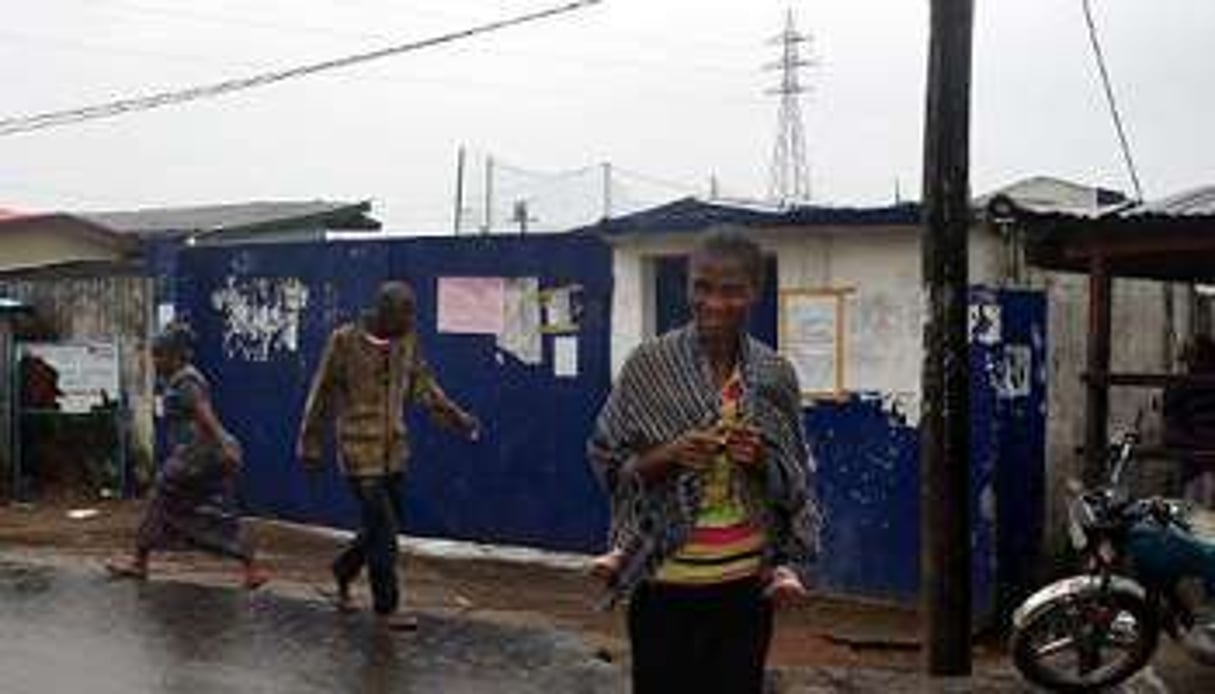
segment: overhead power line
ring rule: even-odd
[[[206,85],[117,100],[81,108],[48,112],[34,115],[0,119],[0,136],[10,135],[66,125],[209,98],[347,67],[453,42],[514,26],[576,11],[599,3],[604,0],[578,0],[566,4],[484,24],[426,39],[310,64]]]
[[[1082,0],[1083,7],[1090,40],[1102,82],[1107,103],[1119,141],[1122,156],[1130,177],[1138,201],[1143,201],[1143,193],[1138,173],[1131,151],[1118,105],[1115,96],[1099,36],[1093,17],[1090,0]]]

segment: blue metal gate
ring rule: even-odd
[[[610,254],[604,245],[591,237],[555,237],[451,239],[421,238],[365,243],[297,244],[191,249],[181,254],[177,301],[179,314],[189,320],[200,335],[199,363],[215,383],[217,408],[245,445],[248,463],[242,486],[245,505],[254,513],[350,527],[356,512],[334,465],[329,465],[322,483],[312,490],[294,457],[294,442],[308,385],[329,331],[369,304],[379,283],[389,278],[410,280],[418,294],[419,332],[425,352],[446,391],[483,419],[484,433],[476,445],[435,430],[418,415],[411,422],[414,452],[406,487],[406,531],[412,534],[530,545],[555,549],[590,550],[602,543],[607,508],[585,462],[584,442],[609,381]],[[545,338],[543,363],[526,365],[497,349],[493,335],[438,334],[435,324],[437,279],[456,276],[537,277],[542,287],[581,285],[582,314],[578,328],[577,377],[554,376],[551,338]]]
[[[974,606],[979,619],[990,618],[1028,584],[1030,570],[1040,548],[1044,500],[1045,412],[1046,385],[1045,300],[1041,292],[974,289],[971,296],[971,499]],[[818,489],[824,515],[822,581],[829,590],[911,602],[917,597],[919,579],[919,438],[917,428],[885,410],[879,393],[835,403],[823,402],[807,411],[806,426],[818,464]]]

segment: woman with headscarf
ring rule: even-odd
[[[268,581],[268,575],[255,563],[254,552],[234,508],[233,489],[243,459],[238,441],[224,429],[211,403],[209,382],[193,364],[193,334],[186,325],[174,324],[165,329],[153,342],[152,354],[158,381],[162,386],[163,418],[168,454],[156,478],[144,516],[137,531],[133,556],[128,560],[107,562],[107,569],[115,578],[147,578],[150,554],[154,551],[186,549],[201,550],[240,561],[243,567],[243,586],[254,590]]]

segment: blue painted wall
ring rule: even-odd
[[[807,411],[806,428],[817,467],[819,501],[824,518],[820,579],[828,590],[903,601],[914,599],[918,583],[919,510],[918,493],[918,431],[884,411],[880,399],[856,397],[841,402],[822,401]]]
[[[980,620],[991,617],[1030,586],[1030,571],[1040,549],[1044,492],[1045,422],[1045,299],[1039,292],[973,289],[971,307],[993,307],[975,314],[997,318],[990,330],[975,322],[971,338],[971,501],[974,605]],[[821,574],[824,586],[833,591],[911,602],[917,596],[919,563],[919,431],[885,409],[879,397],[856,396],[841,402],[821,402],[807,411],[806,426],[818,466],[817,483],[825,518]],[[1019,382],[1010,372],[1011,364],[1019,364],[1029,381]]]
[[[521,544],[554,549],[593,551],[602,547],[607,508],[584,460],[584,441],[609,387],[611,260],[607,247],[591,237],[420,239],[344,244],[303,244],[189,249],[181,253],[176,287],[179,312],[193,323],[201,338],[199,363],[215,382],[219,412],[247,447],[248,469],[242,487],[246,505],[255,513],[349,527],[356,513],[334,464],[314,489],[294,461],[293,447],[304,397],[324,341],[332,327],[355,316],[385,278],[407,278],[418,290],[421,341],[446,390],[481,417],[486,431],[480,444],[465,443],[412,416],[415,453],[406,489],[406,531],[419,535]],[[972,463],[976,609],[983,616],[1025,579],[1040,540],[1044,443],[1045,308],[1041,294],[975,289],[972,303],[996,306],[1002,318],[994,340],[972,339]],[[826,518],[821,575],[825,587],[836,592],[909,602],[918,586],[919,529],[918,432],[872,398],[856,397],[807,409],[806,424],[818,465],[818,492]],[[584,286],[578,378],[558,380],[552,373],[552,338],[545,338],[544,364],[530,367],[498,351],[491,336],[437,334],[434,323],[436,279],[445,276],[536,276],[545,288],[575,283]],[[309,298],[299,327],[298,350],[273,351],[264,362],[232,357],[223,351],[224,319],[211,302],[216,289],[260,278],[296,278],[308,288]],[[1028,346],[1034,378],[1021,395],[1013,396],[1006,385],[1009,346]]]
[[[996,547],[999,560],[997,573],[996,600],[1002,610],[1020,602],[1034,586],[1034,566],[1039,557],[1044,537],[1046,423],[1048,374],[1047,361],[1047,308],[1045,296],[1037,291],[1000,290],[997,295],[1002,311],[1002,343],[992,355],[995,367],[988,392],[994,399],[994,445],[998,455],[993,480],[996,493]]]
[[[535,237],[522,239],[421,239],[355,244],[301,244],[192,249],[182,254],[178,309],[194,325],[201,339],[198,361],[215,382],[217,406],[228,425],[245,445],[248,464],[241,491],[251,512],[350,527],[356,512],[333,464],[319,485],[310,485],[294,460],[293,446],[308,385],[329,331],[368,304],[381,280],[396,278],[410,280],[418,294],[422,344],[446,391],[481,417],[486,431],[477,445],[435,430],[422,416],[411,417],[414,451],[406,491],[406,530],[412,534],[524,544],[571,550],[592,550],[602,543],[607,511],[585,462],[584,441],[609,381],[610,256],[602,243],[582,237]],[[498,352],[492,336],[437,334],[434,323],[436,279],[442,276],[537,276],[543,288],[581,283],[584,311],[579,334],[579,377],[558,379],[553,376],[551,338],[545,338],[545,363],[532,367]],[[223,351],[224,318],[212,305],[212,294],[230,281],[241,282],[261,278],[297,278],[308,288],[309,298],[300,323],[298,351],[273,351],[266,362],[232,357]]]

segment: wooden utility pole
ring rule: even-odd
[[[961,676],[971,673],[971,570],[969,494],[968,252],[969,204],[969,135],[973,0],[932,0],[923,175],[923,278],[928,310],[924,334],[923,400],[921,424],[921,612],[926,670],[933,676]]]
[[[1086,395],[1086,410],[1083,479],[1086,486],[1094,487],[1101,483],[1104,477],[1108,442],[1108,424],[1110,404],[1108,376],[1110,371],[1112,328],[1112,279],[1107,258],[1099,253],[1089,259],[1089,324],[1085,381]]]

